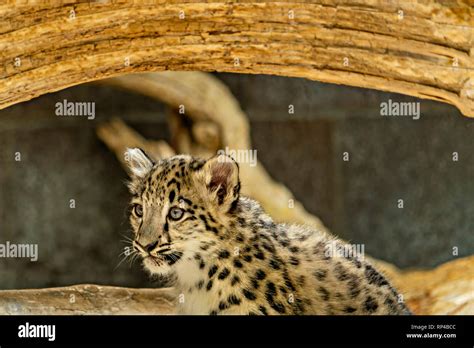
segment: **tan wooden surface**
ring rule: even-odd
[[[451,103],[467,116],[474,116],[474,10],[471,0],[402,0],[398,1],[376,0],[335,0],[271,2],[165,1],[108,1],[77,3],[70,1],[37,2],[33,5],[20,5],[20,0],[0,5],[0,109],[51,92],[82,83],[133,72],[172,70],[212,71],[292,76],[327,82],[389,91]]]

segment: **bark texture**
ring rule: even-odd
[[[172,289],[167,288],[159,289],[137,289],[86,284],[64,287],[41,289],[15,290],[6,290],[0,291],[0,315],[91,315],[102,314],[106,315],[119,314],[172,314],[174,310],[174,297]]]
[[[33,5],[20,5],[13,1],[0,5],[0,108],[81,83],[134,72],[173,70],[192,70],[281,75],[390,91],[454,104],[465,116],[474,116],[474,11],[471,0],[422,0],[400,1],[372,0],[326,0],[269,2],[251,1],[233,2],[207,1],[138,1],[120,1],[80,2],[62,1],[38,2]]]

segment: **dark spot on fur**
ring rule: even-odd
[[[266,275],[266,274],[263,270],[259,269],[258,271],[257,269],[256,275],[256,279],[261,280],[265,279]]]
[[[222,250],[218,253],[218,257],[221,259],[227,259],[230,255],[230,253],[226,250]]]
[[[218,269],[219,268],[215,265],[213,265],[209,270],[208,275],[210,279],[217,271]]]
[[[243,258],[243,260],[247,262],[251,262],[252,260],[252,256],[248,255],[244,255]]]
[[[243,266],[243,265],[239,260],[235,259],[233,263],[235,267],[240,268],[244,267]]]
[[[259,284],[257,279],[253,278],[252,280],[251,278],[251,282],[252,286],[254,289],[258,289],[259,288]]]
[[[225,309],[229,308],[229,305],[223,301],[220,301],[219,305],[219,309],[221,310],[225,310]]]
[[[211,228],[208,223],[206,217],[202,214],[200,214],[199,217],[203,222],[205,225],[206,230],[210,230]]]
[[[360,290],[358,281],[356,277],[355,277],[348,282],[349,294],[352,299],[354,299],[360,294],[361,290]]]
[[[369,295],[364,303],[364,307],[367,312],[372,313],[376,311],[378,307],[378,304],[373,297],[370,296]]]
[[[240,278],[238,276],[234,276],[231,281],[231,285],[233,286],[240,282]]]
[[[200,280],[197,285],[198,290],[199,289],[203,289],[202,288],[204,284],[204,280]]]
[[[276,288],[274,283],[272,282],[268,282],[266,286],[267,290],[266,293],[273,297],[274,296],[277,294]]]
[[[175,192],[173,189],[169,194],[169,201],[171,204],[174,200],[175,196]]]
[[[173,183],[177,185],[179,185],[179,184],[174,178],[172,179],[167,183],[167,187],[171,186]],[[178,189],[179,191],[179,188]]]
[[[269,264],[273,269],[278,270],[280,269],[280,262],[277,260],[273,258],[274,259],[271,259]]]
[[[338,263],[335,267],[336,276],[339,281],[344,281],[349,279],[349,276],[343,266],[339,264]]]
[[[290,278],[289,277],[288,273],[285,270],[283,273],[283,278],[288,289],[292,291],[296,291],[296,289],[293,284]]]
[[[221,205],[223,204],[225,196],[226,196],[226,189],[222,186],[218,188],[217,191],[216,195],[218,199],[218,204]],[[216,185],[211,182],[211,187]]]
[[[238,305],[242,302],[241,301],[238,297],[234,295],[230,295],[227,300],[230,305]]]
[[[208,217],[211,222],[216,223],[216,220],[209,214],[208,213]]]
[[[378,286],[381,286],[388,285],[388,283],[384,277],[379,273],[370,265],[366,265],[365,268],[365,275],[369,282],[369,284],[374,284]]]
[[[295,266],[299,265],[300,262],[299,259],[293,256],[291,256],[289,260],[290,264],[294,265]]]
[[[322,281],[326,278],[327,274],[327,270],[315,270],[313,274],[317,280]]]
[[[286,312],[284,305],[280,302],[276,301],[272,301],[274,302],[269,302],[270,306],[276,311],[281,314],[285,314]]]
[[[222,280],[226,278],[230,273],[229,269],[227,268],[225,268],[219,273],[218,278],[220,280]]]
[[[265,259],[265,257],[262,251],[259,251],[253,255],[258,259],[263,260]]]
[[[239,218],[238,216],[237,221],[240,226],[240,227],[245,228],[247,225],[246,220],[244,218],[240,217]]]
[[[256,299],[256,295],[252,292],[246,289],[242,289],[244,290],[242,291],[245,297],[250,300],[254,300]]]
[[[212,288],[213,284],[213,280],[209,280],[208,284],[207,282],[206,290],[208,291]]]
[[[356,311],[356,308],[349,306],[348,306],[344,308],[344,312],[347,313],[352,313]]]
[[[276,296],[277,292],[276,288],[273,282],[268,282],[266,288],[265,297],[267,301],[271,308],[272,308],[276,311],[281,314],[284,314],[286,311],[284,306],[281,302],[275,301],[274,296]]]
[[[361,264],[362,265],[360,261],[357,256],[355,257],[354,257],[350,255],[345,254],[344,257],[350,261],[352,263],[358,268],[361,268]]]
[[[319,287],[318,291],[321,295],[323,301],[328,301],[330,297],[330,295],[327,289],[323,287]]]
[[[210,246],[209,244],[204,244],[204,243],[200,245],[200,249],[204,251],[208,250]]]
[[[263,243],[262,245],[264,249],[272,253],[275,252],[275,248],[271,245],[267,243]]]
[[[264,315],[268,315],[268,313],[265,307],[263,306],[259,306],[259,308],[260,312]]]
[[[299,252],[299,248],[295,246],[293,246],[289,248],[290,252],[295,253]]]

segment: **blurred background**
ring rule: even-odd
[[[228,86],[249,118],[253,145],[259,160],[273,177],[287,186],[309,211],[319,217],[333,233],[353,243],[364,244],[366,253],[404,268],[428,268],[458,257],[474,254],[474,120],[464,117],[452,106],[390,93],[320,83],[302,79],[256,75],[214,74]],[[0,111],[0,243],[38,243],[39,260],[0,258],[0,289],[46,287],[90,283],[136,287],[157,286],[156,281],[150,281],[137,262],[130,267],[127,261],[116,268],[125,244],[122,240],[130,234],[126,212],[129,196],[124,183],[128,177],[114,156],[96,136],[95,129],[99,123],[118,116],[146,137],[165,140],[169,138],[164,105],[150,98],[104,85],[86,84],[44,96]],[[404,102],[420,101],[421,116],[418,121],[408,117],[380,117],[380,103],[390,100]],[[54,104],[64,101],[95,101],[95,120],[84,117],[56,117]],[[350,152],[350,162],[341,161],[345,151]],[[397,208],[399,198],[404,200],[404,209]],[[21,152],[21,161],[15,161],[15,152]],[[458,152],[459,160],[453,162],[453,152]],[[294,114],[288,114],[289,105],[294,105]],[[75,209],[70,208],[70,199],[75,199]],[[458,256],[452,254],[457,247]]]

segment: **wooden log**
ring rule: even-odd
[[[0,290],[0,315],[66,315],[127,314],[131,315],[138,314],[173,314],[175,297],[172,289],[168,288],[158,289],[138,289],[87,284],[64,287],[41,289],[15,290]]]
[[[158,1],[138,0],[134,1],[66,2],[60,1],[40,2],[30,5],[19,2],[8,2],[0,5],[0,109],[51,92],[82,83],[134,72],[173,70],[191,70],[280,75],[306,78],[319,81],[390,91],[454,104],[466,116],[474,117],[474,9],[470,0],[415,0],[407,1],[361,0],[289,1],[280,2]]]
[[[154,289],[138,289],[93,285],[89,284],[58,288],[23,290],[6,290],[0,291],[0,315],[43,315],[47,314],[64,315],[129,314],[172,314],[176,312],[176,296],[172,288]],[[390,279],[404,295],[406,303],[415,314],[439,315],[444,314],[474,314],[474,256],[447,262],[432,270],[423,270],[403,272],[392,266],[385,269]]]
[[[474,314],[474,256],[460,258],[441,265],[431,270],[418,270],[402,271],[389,264],[385,264],[379,261],[377,265],[393,283],[404,296],[404,299],[409,308],[416,314],[431,315],[447,314],[452,315],[470,315]]]

